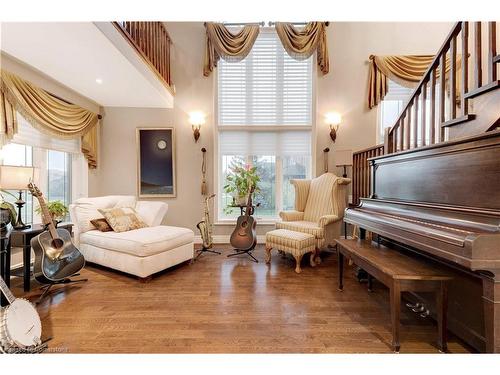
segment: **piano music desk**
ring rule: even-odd
[[[371,276],[378,280],[390,289],[390,296],[392,331],[393,339],[392,344],[394,352],[400,352],[400,320],[401,292],[434,292],[436,297],[438,335],[438,346],[440,351],[447,352],[447,330],[446,326],[447,304],[447,282],[453,278],[442,269],[405,255],[399,252],[366,240],[348,239],[337,239],[339,276],[339,290],[343,291],[343,275],[344,257],[352,260],[355,264],[363,269]]]

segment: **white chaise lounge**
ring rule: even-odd
[[[144,279],[155,273],[194,258],[194,234],[192,230],[185,228],[161,225],[169,207],[166,203],[150,201],[137,201],[134,196],[105,196],[93,198],[81,198],[70,205],[70,211],[71,219],[74,224],[74,241],[88,262],[94,263],[137,276]],[[99,232],[89,221],[103,216],[97,211],[99,209],[116,207],[133,207],[148,227],[119,233],[113,232]]]

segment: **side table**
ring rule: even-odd
[[[30,292],[31,268],[31,247],[30,243],[32,239],[45,230],[45,226],[41,224],[33,224],[31,227],[23,230],[12,230],[10,237],[10,242],[12,247],[19,247],[23,249],[23,283],[25,292]],[[59,223],[57,227],[66,229],[72,234],[73,223]]]

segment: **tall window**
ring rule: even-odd
[[[18,114],[18,133],[14,135],[13,143],[5,145],[1,150],[0,163],[5,165],[24,166],[35,166],[39,172],[38,186],[44,194],[47,201],[61,200],[66,206],[72,202],[72,179],[73,159],[79,157],[80,148],[78,140],[69,140],[57,139],[41,133],[35,129]],[[23,219],[24,223],[41,222],[40,218],[35,211],[39,204],[27,190],[23,197],[27,204],[23,207]],[[11,202],[16,201],[10,195],[3,194],[5,199]],[[13,192],[17,196],[17,192]]]
[[[240,213],[235,210],[231,215],[223,209],[232,202],[233,197],[223,192],[226,177],[233,165],[255,166],[261,179],[260,186],[261,191],[257,194],[255,203],[260,203],[255,215],[267,218],[276,218],[280,210],[293,208],[294,197],[290,179],[311,177],[312,88],[313,82],[313,69],[312,58],[301,61],[297,61],[288,56],[274,30],[262,30],[249,55],[240,63],[220,61],[218,68],[218,125],[219,161],[219,218],[231,218]]]

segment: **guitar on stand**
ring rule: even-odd
[[[52,286],[59,284],[67,284],[87,281],[87,279],[71,280],[70,277],[77,276],[85,264],[85,260],[83,256],[73,243],[70,233],[65,229],[56,227],[45,202],[43,195],[36,185],[30,182],[28,187],[32,195],[38,199],[41,210],[43,224],[46,226],[46,230],[31,240],[31,246],[35,253],[34,276],[37,281],[43,284],[48,284],[43,287],[44,291],[38,300],[37,305],[47,295]]]
[[[253,216],[253,211],[252,196],[256,187],[251,187],[246,207],[244,214],[237,219],[236,227],[230,237],[230,242],[236,252],[228,255],[228,257],[237,256],[244,254],[246,254],[250,256],[254,262],[258,263],[258,260],[250,253],[254,250],[257,243],[256,226],[256,221]]]

